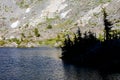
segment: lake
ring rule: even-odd
[[[47,47],[41,47],[39,48],[0,48],[0,80],[102,80],[102,78],[97,70],[87,68],[83,68],[79,67],[69,64],[63,62],[59,57],[61,53],[60,49]],[[114,75],[116,79],[114,79],[114,80],[118,80],[118,79],[120,75],[120,74],[116,74],[109,76],[114,78]],[[113,80],[112,78],[109,78],[109,80]]]

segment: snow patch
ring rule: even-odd
[[[29,13],[31,9],[32,8],[27,8],[25,12],[25,13]]]
[[[20,21],[18,19],[17,21],[11,24],[11,28],[15,28],[19,25]]]
[[[63,18],[65,18],[67,14],[72,10],[70,9],[65,12],[61,13],[60,17]]]

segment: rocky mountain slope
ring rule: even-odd
[[[71,32],[76,32],[76,31],[79,26],[82,32],[91,30],[91,31],[96,33],[97,35],[102,34],[103,34],[104,25],[103,24],[103,16],[102,9],[105,8],[108,15],[108,19],[113,23],[114,28],[112,29],[119,29],[120,25],[120,8],[119,3],[120,5],[120,0],[0,0],[0,46],[3,47],[3,46],[10,47],[36,47],[44,45],[51,45],[56,46],[60,45],[62,40],[63,40],[64,35],[69,34],[74,34]]]

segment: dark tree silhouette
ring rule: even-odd
[[[105,33],[105,39],[108,40],[111,38],[110,32],[112,27],[111,26],[113,25],[112,22],[110,22],[107,18],[107,14],[105,10],[105,8],[103,8],[103,18],[105,29],[104,27]]]
[[[107,14],[104,8],[103,11],[103,18],[105,29],[104,27],[104,32],[105,36],[104,37],[104,41],[101,41],[97,38],[96,37],[95,33],[92,33],[91,31],[83,33],[82,35],[79,27],[77,33],[74,33],[74,40],[72,41],[69,36],[68,34],[66,38],[65,37],[64,46],[61,47],[62,51],[62,57],[61,57],[64,62],[67,62],[72,64],[81,66],[90,67],[97,69],[101,72],[102,75],[107,74],[109,74],[113,72],[120,72],[120,31],[118,30],[111,30],[113,24],[107,18]]]

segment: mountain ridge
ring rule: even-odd
[[[103,19],[102,8],[106,8],[106,12],[108,13],[108,18],[114,23],[115,29],[119,29],[120,25],[120,9],[119,5],[120,1],[118,0],[103,0],[105,1],[100,0],[94,1],[96,0],[85,0],[87,1],[81,0],[34,0],[36,1],[30,0],[26,0],[24,3],[24,0],[18,1],[13,0],[10,2],[5,3],[6,1],[2,0],[0,1],[2,12],[0,18],[1,24],[0,22],[1,27],[0,32],[0,38],[1,42],[5,42],[5,44],[0,46],[16,47],[21,46],[32,47],[37,47],[43,45],[47,45],[51,44],[54,46],[56,46],[61,45],[61,41],[62,41],[65,34],[71,34],[76,31],[79,26],[81,28],[83,32],[91,30],[93,32],[97,33],[97,35],[102,34],[103,32],[104,27],[103,24]],[[40,36],[38,37],[34,34],[36,34],[35,30],[37,27],[38,31],[37,29],[37,35],[39,34]],[[10,39],[11,41],[11,42],[9,41]],[[17,40],[12,40],[15,39]]]

